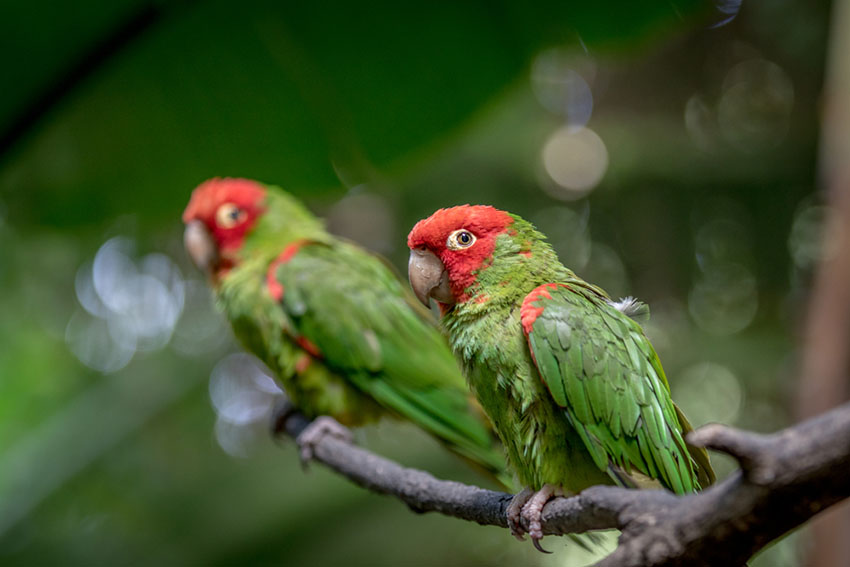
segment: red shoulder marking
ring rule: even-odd
[[[266,286],[271,296],[275,301],[279,302],[283,299],[284,289],[275,276],[277,267],[281,264],[277,259],[270,264],[270,265],[266,275]]]
[[[305,337],[300,336],[296,339],[296,343],[310,355],[316,358],[321,357],[321,353],[317,346],[311,341]]]
[[[525,334],[529,335],[532,329],[534,323],[539,315],[544,311],[544,307],[532,305],[533,303],[541,299],[552,299],[550,290],[555,289],[559,286],[563,286],[565,284],[552,283],[548,283],[537,287],[528,294],[523,301],[520,312],[521,322]]]
[[[289,244],[269,265],[266,276],[266,285],[269,292],[273,299],[278,302],[282,300],[284,293],[284,288],[277,279],[276,275],[277,267],[290,261],[304,245],[310,241],[306,239],[302,239]]]

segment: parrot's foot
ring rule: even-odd
[[[301,460],[304,465],[313,459],[315,446],[326,436],[331,436],[346,442],[352,442],[353,438],[351,431],[329,416],[320,416],[313,421],[307,428],[298,435],[296,442],[300,449],[300,456]]]
[[[521,520],[523,507],[531,498],[535,494],[531,488],[527,487],[514,496],[509,505],[506,513],[508,526],[512,535],[521,541],[525,541],[524,534],[526,533],[522,525]]]
[[[508,522],[512,535],[523,541],[526,531],[522,525],[522,518],[526,521],[529,527],[527,532],[530,537],[535,548],[544,553],[551,553],[541,547],[539,541],[543,538],[541,514],[546,503],[555,496],[562,495],[563,491],[560,487],[550,484],[544,484],[540,491],[534,492],[531,488],[526,488],[514,497],[507,510]]]

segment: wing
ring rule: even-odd
[[[580,281],[567,284],[547,284],[536,289],[524,299],[522,311],[523,326],[535,364],[554,401],[563,408],[598,466],[609,473],[619,484],[636,485],[632,476],[644,475],[658,480],[666,487],[678,493],[699,489],[698,463],[693,460],[684,441],[679,415],[670,397],[668,384],[656,353],[638,324]]]
[[[322,361],[384,407],[426,429],[459,453],[494,472],[503,471],[505,463],[485,416],[475,405],[455,360],[444,339],[433,323],[425,320],[411,307],[410,294],[394,274],[376,257],[352,245],[338,242],[331,244],[308,243],[276,266],[271,277],[281,286],[280,302],[296,333],[316,348]]]

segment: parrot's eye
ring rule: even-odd
[[[225,203],[218,208],[216,212],[216,224],[223,229],[231,228],[243,220],[246,212],[232,203]]]
[[[460,229],[452,232],[448,237],[446,245],[450,250],[458,250],[467,248],[476,242],[476,237],[470,232],[464,229]]]

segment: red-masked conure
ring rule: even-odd
[[[409,420],[433,435],[447,447],[504,480],[505,462],[503,452],[484,415],[471,396],[457,364],[442,335],[404,285],[379,257],[327,233],[322,223],[298,201],[280,189],[245,179],[212,179],[195,188],[184,214],[186,247],[194,262],[208,274],[219,306],[229,320],[238,339],[270,368],[296,407],[312,419],[327,415],[345,425],[359,425],[387,415]]]
[[[521,217],[487,206],[466,205],[440,210],[415,225],[407,240],[410,248],[409,277],[414,292],[426,306],[432,297],[438,302],[449,341],[476,396],[493,423],[520,482],[526,487],[511,503],[507,518],[515,535],[522,538],[521,517],[526,519],[536,548],[541,537],[540,512],[552,495],[576,493],[592,485],[613,484],[628,487],[662,486],[679,494],[704,488],[715,480],[706,451],[687,445],[683,436],[693,428],[671,400],[669,387],[658,356],[640,326],[626,314],[632,303],[614,304],[602,289],[585,282],[561,264],[543,235]]]

